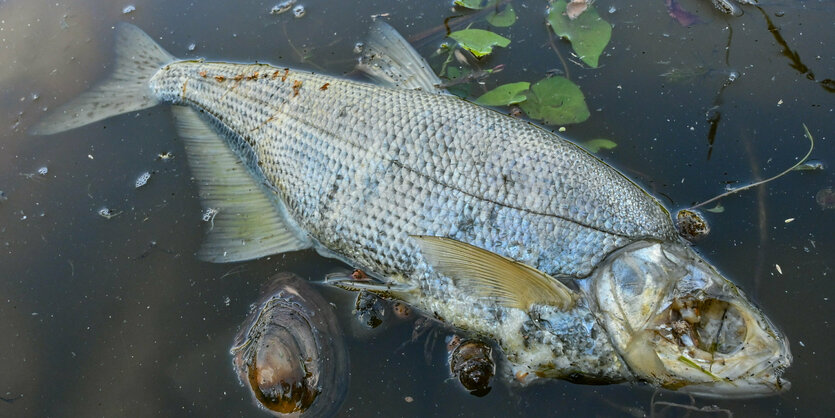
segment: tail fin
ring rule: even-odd
[[[30,129],[30,133],[36,135],[47,135],[65,131],[79,127],[120,114],[152,107],[159,103],[153,92],[149,89],[149,80],[161,67],[176,59],[140,29],[128,23],[118,23],[116,31],[116,60],[113,73],[106,79],[91,89],[55,110]]]

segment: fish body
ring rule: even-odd
[[[407,302],[442,321],[467,332],[496,341],[506,359],[505,375],[525,383],[544,376],[598,382],[645,381],[671,389],[686,388],[701,394],[748,396],[778,392],[789,386],[779,375],[792,359],[785,340],[761,312],[679,238],[667,212],[659,202],[614,169],[573,144],[534,125],[433,90],[434,77],[403,39],[387,26],[376,26],[376,61],[365,64],[396,83],[370,84],[281,67],[175,60],[134,26],[121,26],[117,45],[122,45],[115,75],[34,128],[35,133],[54,133],[120,113],[166,102],[171,103],[205,206],[215,214],[201,257],[215,262],[235,261],[310,247],[341,260],[379,280],[379,284],[338,283],[341,287],[366,289]],[[755,347],[763,353],[753,361],[739,351]],[[700,323],[699,308],[713,316]]]

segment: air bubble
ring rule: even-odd
[[[299,18],[303,17],[306,13],[306,11],[303,5],[297,5],[297,6],[293,8],[293,13],[295,18]]]
[[[131,4],[123,8],[122,13],[124,14],[128,14],[136,10],[136,8],[135,6]]]

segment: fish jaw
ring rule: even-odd
[[[708,397],[735,398],[767,396],[788,390],[791,384],[780,376],[791,363],[792,358],[786,337],[771,323],[764,313],[750,302],[743,292],[685,245],[677,242],[656,242],[640,241],[611,254],[598,268],[585,286],[589,298],[614,345],[637,379],[662,387]]]

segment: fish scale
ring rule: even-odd
[[[190,62],[175,62],[162,69],[151,81],[152,89],[165,100],[192,105],[208,113],[250,145],[257,158],[257,167],[250,167],[281,196],[296,222],[324,247],[381,276],[412,271],[418,261],[416,244],[408,237],[415,234],[447,236],[529,264],[552,275],[586,276],[607,253],[641,238],[671,239],[676,233],[667,213],[655,200],[617,172],[579,148],[539,128],[457,98],[419,91],[387,88],[300,71],[261,65]]]

